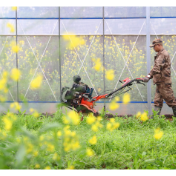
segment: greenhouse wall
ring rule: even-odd
[[[107,90],[113,90],[121,86],[120,80],[127,78],[133,79],[146,76],[153,65],[155,52],[149,48],[149,44],[156,38],[161,38],[164,44],[164,48],[169,52],[172,63],[172,78],[174,94],[176,97],[176,92],[174,88],[176,87],[176,62],[175,58],[176,50],[175,36],[176,32],[176,7],[18,7],[16,11],[12,11],[10,7],[0,7],[0,76],[5,69],[10,72],[12,68],[18,68],[22,74],[21,79],[17,82],[13,82],[9,90],[8,100],[0,106],[0,112],[6,112],[11,102],[18,101],[22,106],[22,111],[34,108],[43,113],[55,113],[58,102],[60,104],[60,91],[63,86],[72,86],[73,80],[73,76],[79,74],[83,82],[94,88],[94,96],[102,93]],[[129,114],[135,114],[139,111],[148,110],[151,115],[155,91],[155,87],[151,80],[146,86],[135,84],[130,92],[131,97],[131,101],[128,105],[124,105],[121,101],[123,95],[120,96],[120,108],[115,111],[109,110],[109,102],[100,100],[95,108],[100,111],[104,108],[114,114],[124,115]],[[113,69],[115,72],[115,77],[113,81],[105,80],[105,73],[95,71],[94,68],[93,58],[99,58],[106,69]],[[81,39],[84,39],[85,44],[73,49],[69,48],[63,36],[70,33],[75,35]],[[33,90],[29,89],[31,81],[40,73],[43,77],[43,82],[40,90]],[[10,46],[12,41],[16,41],[22,49],[16,54],[12,53]],[[160,114],[171,114],[172,110],[165,104]],[[12,23],[15,27],[15,31],[10,33],[6,23]],[[24,98],[28,104],[23,102]]]

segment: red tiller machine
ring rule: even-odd
[[[128,78],[127,78],[122,81],[119,80],[119,82],[123,83],[121,87],[113,91],[111,89],[111,92],[109,93],[102,94],[91,98],[91,102],[89,98],[84,97],[84,94],[87,94],[85,93],[81,93],[79,97],[79,98],[76,99],[76,101],[73,101],[75,102],[71,104],[71,106],[66,103],[63,103],[63,106],[65,106],[73,110],[74,110],[79,113],[81,112],[84,113],[89,113],[91,112],[95,114],[95,116],[98,112],[94,109],[95,103],[96,102],[101,99],[111,99],[118,95],[128,92],[130,89],[131,91],[131,87],[134,83],[146,85],[143,83],[143,79],[142,78],[138,78],[131,80]]]

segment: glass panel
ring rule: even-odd
[[[107,70],[112,69],[114,70],[115,77],[112,81],[105,79],[106,90],[113,90],[122,86],[122,85],[119,81],[119,80],[123,80],[127,77],[131,79],[143,77],[145,76],[147,72],[146,61],[146,47],[145,45],[146,41],[146,37],[144,36],[112,36],[105,36],[105,67]],[[142,85],[137,85],[136,87],[135,83],[132,88],[134,89],[130,91],[131,97],[131,101],[147,101],[147,87]],[[120,101],[122,101],[122,99],[123,93],[121,97],[120,95]],[[126,63],[127,66],[125,66],[125,61]]]
[[[15,12],[17,11],[13,11],[12,8],[13,7],[0,7],[0,18],[16,18],[16,13]]]
[[[102,36],[100,36],[100,34],[102,35],[103,31],[102,20],[96,19],[80,19],[76,20],[61,20],[61,35],[68,33],[72,33],[75,34],[78,39],[86,41],[85,42],[85,44],[75,47],[77,48],[70,49],[68,46],[72,41],[71,37],[69,41],[65,41],[63,37],[61,37],[62,39],[61,44],[62,72],[62,86],[67,86],[71,87],[73,83],[73,76],[79,74],[81,77],[83,82],[87,84],[90,87],[95,88],[93,95],[93,96],[97,95],[97,93],[103,90],[103,74],[94,70],[94,64],[92,60],[93,58],[95,59],[99,58],[102,63],[103,61],[102,54]]]
[[[15,20],[1,19],[0,20],[0,35],[15,35],[16,33],[16,21]],[[7,28],[8,23],[11,24],[12,28],[13,26],[14,31],[10,31],[12,30],[8,27]]]
[[[131,35],[129,34],[135,35],[142,34],[146,34],[146,26],[145,19],[105,19],[105,34],[108,35],[112,35],[110,34],[117,35]]]
[[[16,55],[12,50],[10,45],[12,41],[16,41],[16,37],[10,36],[0,36],[0,68],[0,80],[3,72],[4,71],[6,71],[10,73],[13,68],[16,68]],[[11,85],[9,89],[8,96],[8,97],[7,101],[11,101],[16,100],[17,89],[17,85],[16,81],[10,81],[10,85]]]
[[[17,22],[18,28],[18,35],[58,35],[59,33],[59,25],[58,20],[18,20],[18,24]]]
[[[61,20],[61,35],[62,35],[68,32],[71,33],[75,34],[76,35],[95,35],[99,34],[97,35],[103,34],[103,24],[102,20],[96,19],[76,19],[78,20],[74,19],[75,20],[71,19],[73,20]]]
[[[59,60],[58,56],[59,56],[58,52],[59,48],[59,37],[57,36],[19,36],[18,38],[18,42],[22,49],[19,53],[18,55],[19,61],[19,67],[22,73],[22,75],[21,79],[19,83],[19,92],[20,96],[26,96],[29,101],[59,101],[60,92],[59,69]],[[33,78],[40,74],[43,76],[43,82],[39,90],[33,90],[29,89],[29,87],[30,83]],[[41,67],[37,65],[39,61],[41,66]]]
[[[59,7],[18,7],[18,9],[17,14],[18,18],[58,18],[59,16]]]
[[[151,17],[176,17],[176,7],[151,7],[150,9],[150,13]]]
[[[151,35],[164,35],[162,34],[167,35],[176,34],[176,19],[174,18],[162,18],[158,19],[158,18],[156,19],[152,19],[150,20],[151,24]]]
[[[94,96],[103,91],[103,76],[102,72],[98,72],[93,68],[94,64],[92,60],[93,58],[95,59],[99,58],[101,62],[103,62],[102,43],[102,36],[76,36],[80,39],[84,39],[85,43],[85,45],[78,46],[77,48],[73,49],[68,49],[67,44],[63,38],[62,39],[61,51],[62,51],[61,55],[62,61],[62,86],[66,86],[71,87],[73,83],[73,76],[79,74],[81,77],[82,82],[86,83],[89,87],[95,88],[93,95]],[[82,66],[81,68],[82,64],[83,62],[83,68]]]
[[[94,18],[97,17],[102,17],[103,13],[102,9],[104,8],[101,7],[62,7],[60,8],[61,14],[60,12],[61,18],[81,18],[85,17],[83,18],[90,17]]]
[[[105,17],[145,17],[146,15],[146,7],[105,7],[104,9],[105,13]]]

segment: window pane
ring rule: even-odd
[[[146,7],[105,7],[104,9],[105,13],[105,17],[145,17],[146,15]]]
[[[57,36],[18,36],[18,44],[23,49],[19,51],[18,56],[18,64],[19,68],[22,73],[21,75],[21,79],[19,81],[19,96],[24,96],[26,95],[27,100],[30,101],[59,101],[60,93],[60,84],[59,67],[60,69],[59,62],[59,37]],[[32,80],[38,76],[38,75],[42,75],[43,76],[43,80],[42,84],[40,88],[36,90],[32,90],[29,88],[31,80]],[[39,65],[38,63],[40,63],[40,67]]]
[[[165,34],[167,35],[176,34],[176,19],[172,18],[158,18],[156,19],[152,19],[150,20],[151,24],[151,35],[156,35],[154,34],[158,35]]]
[[[15,18],[16,16],[15,11],[13,11],[11,7],[0,7],[0,18]]]
[[[67,17],[68,18],[77,18],[75,17],[80,18],[78,17],[82,18],[85,17],[83,18],[90,17],[102,17],[103,13],[102,9],[104,8],[101,7],[61,7],[60,9],[61,11],[60,16],[61,14],[61,18]]]
[[[18,11],[17,14],[18,18],[33,18],[37,17],[40,18],[38,17],[43,18],[58,18],[59,16],[59,7],[18,7]]]
[[[57,35],[59,34],[58,30],[59,32],[59,25],[58,20],[18,20],[18,35]]]
[[[103,21],[98,19],[74,19],[70,20],[61,20],[61,35],[62,35],[68,32],[71,33],[73,33],[77,35],[88,35],[103,34]]]
[[[16,21],[15,20],[1,19],[0,20],[0,35],[15,35],[16,33]],[[11,26],[13,26],[14,30],[13,33],[9,27],[8,26],[7,28],[8,22]]]
[[[146,25],[145,21],[147,21],[144,19],[106,19],[105,22],[105,34],[112,35],[110,34],[121,35],[126,35],[131,34],[135,35],[142,34],[146,34]]]
[[[150,10],[151,17],[176,17],[176,7],[151,7]]]

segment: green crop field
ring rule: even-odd
[[[61,110],[59,110],[51,116],[47,116],[41,115],[37,118],[32,115],[26,115],[21,112],[17,115],[12,114],[9,112],[0,116],[0,169],[93,169],[176,169],[176,135],[175,131],[176,127],[176,118],[173,117],[172,121],[167,120],[164,116],[159,117],[156,114],[154,119],[149,119],[144,122],[134,116],[126,118],[118,117],[109,119],[105,118],[103,112],[100,117],[96,118],[92,116],[85,116],[83,121],[76,121],[76,117],[72,122],[68,120],[68,114],[63,114]],[[160,128],[161,134],[158,138],[154,135],[157,128]]]

